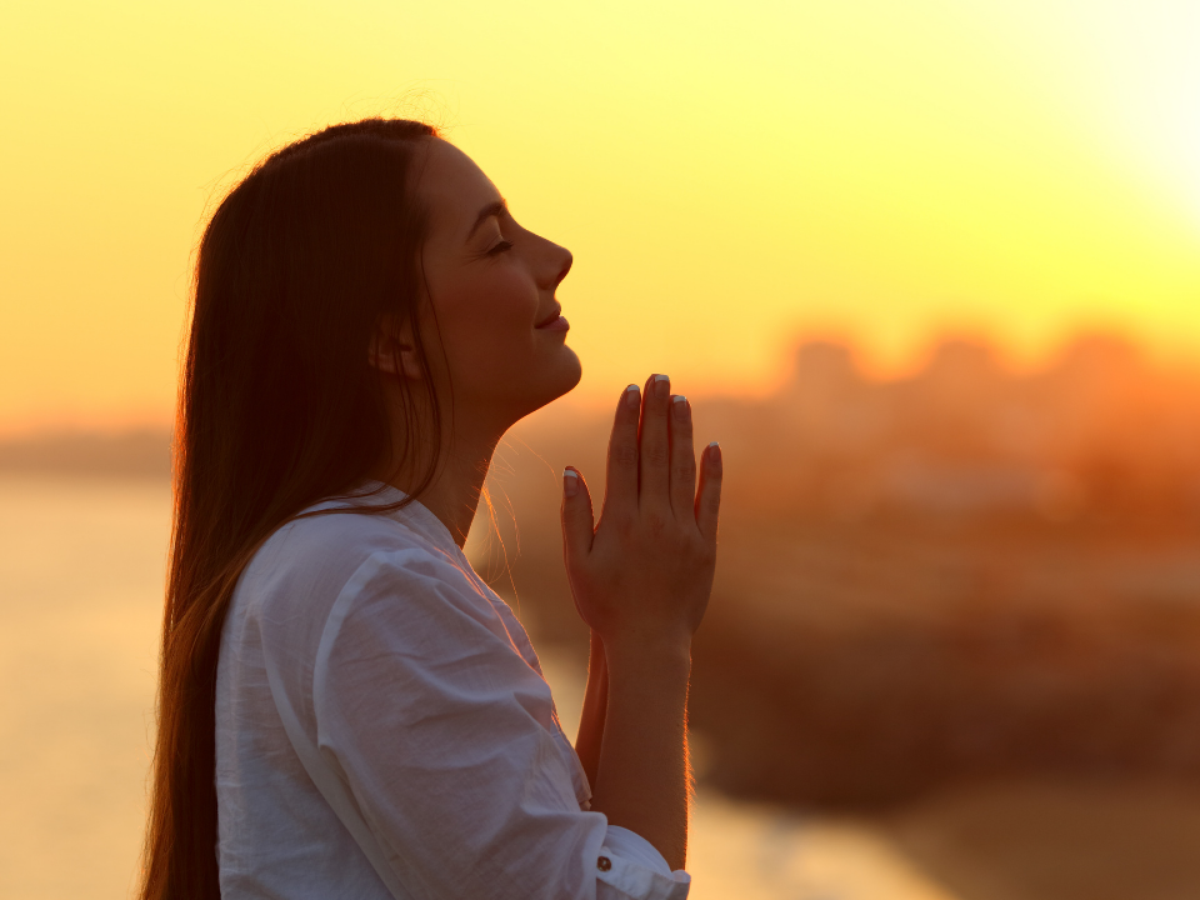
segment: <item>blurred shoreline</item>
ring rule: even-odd
[[[132,478],[152,480],[170,480],[172,470],[170,430],[140,428],[135,430],[112,433],[91,431],[59,430],[41,432],[0,440],[0,473],[66,477],[112,478]]]

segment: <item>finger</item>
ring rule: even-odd
[[[565,558],[568,565],[574,560],[580,559],[590,552],[594,535],[594,519],[590,493],[582,476],[572,466],[564,469],[563,482],[563,499],[561,511]]]
[[[632,384],[627,387],[618,403],[608,449],[605,496],[604,504],[606,509],[636,511],[638,491],[638,422],[641,403],[639,387]]]
[[[696,466],[693,439],[692,415],[690,405],[684,396],[676,395],[671,398],[669,419],[670,441],[670,488],[671,506],[678,519],[685,522],[685,515],[695,521],[694,507],[696,492]]]
[[[695,513],[698,526],[703,536],[715,544],[716,540],[723,472],[723,461],[719,443],[713,442],[706,447],[702,455],[699,488],[695,501]]]
[[[647,382],[646,395],[643,401],[640,433],[639,504],[660,503],[664,506],[669,506],[669,470],[670,460],[667,416],[669,404],[670,383],[667,375],[655,375]]]

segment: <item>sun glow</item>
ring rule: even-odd
[[[1016,0],[1006,4],[976,3],[1009,46],[1021,49],[1058,107],[1095,138],[1098,149],[1169,201],[1185,207],[1200,231],[1200,37],[1200,5],[1187,0]]]
[[[1187,2],[1157,0],[1132,8],[1111,3],[1094,11],[1095,49],[1090,60],[1097,80],[1105,84],[1113,100],[1112,134],[1119,146],[1126,145],[1164,192],[1187,204],[1196,228],[1200,232],[1200,6]],[[1093,112],[1099,118],[1104,115],[1102,107]]]
[[[7,3],[0,14],[0,99],[7,115],[0,151],[0,432],[24,423],[170,418],[195,240],[220,192],[270,149],[329,122],[378,113],[429,115],[493,177],[523,223],[572,249],[577,265],[558,293],[585,370],[580,396],[604,397],[653,371],[666,371],[689,390],[765,391],[779,377],[783,351],[798,334],[840,332],[860,342],[878,372],[911,366],[935,334],[946,329],[987,335],[1016,361],[1043,358],[1079,326],[1117,329],[1161,354],[1194,355],[1200,344],[1200,46],[1200,8],[1188,0],[982,0],[950,6],[938,0],[864,0],[835,4],[616,2],[599,7],[542,0],[504,11],[480,2],[414,5],[352,0],[335,15],[317,2],[175,5],[125,0],[112,5]]]

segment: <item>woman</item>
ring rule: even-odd
[[[692,635],[704,612],[713,578],[721,473],[719,449],[706,447],[697,473],[688,403],[659,375],[619,399],[610,443],[605,500],[597,525],[586,483],[575,469],[565,471],[562,513],[566,567],[579,613],[591,628],[592,649],[582,725],[574,747],[565,739],[528,638],[507,607],[475,574],[462,552],[494,448],[510,425],[573,388],[581,375],[554,292],[572,264],[569,252],[517,225],[496,189],[470,159],[423,124],[404,120],[369,120],[330,128],[273,154],[232,191],[215,212],[201,243],[178,433],[176,511],[164,633],[158,741],[142,897],[683,898],[688,795],[684,717]]]

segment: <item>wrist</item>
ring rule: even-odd
[[[604,636],[601,643],[602,654],[609,669],[619,669],[623,671],[633,668],[646,673],[681,674],[686,678],[691,668],[691,636],[647,633],[643,631]]]

